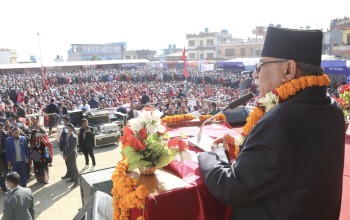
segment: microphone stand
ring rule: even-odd
[[[201,140],[203,127],[210,121],[218,115],[222,113],[225,109],[226,110],[226,108],[224,109],[219,111],[219,112],[214,115],[213,115],[204,121],[200,127],[199,132],[197,136],[197,143],[200,144]]]

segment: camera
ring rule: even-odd
[[[39,137],[39,138],[43,136],[43,134],[41,133],[37,133],[36,132],[35,137]]]

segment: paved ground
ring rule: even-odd
[[[35,207],[35,219],[52,220],[70,220],[78,213],[78,209],[82,207],[82,204],[79,186],[72,190],[69,187],[73,184],[68,183],[64,180],[61,180],[61,176],[65,175],[66,169],[65,164],[63,159],[60,155],[56,139],[53,136],[51,139],[54,144],[53,152],[54,156],[53,166],[49,168],[50,176],[49,184],[45,185],[36,182],[35,176],[32,171],[32,176],[28,182],[28,187],[32,189],[34,197]],[[114,167],[121,157],[117,150],[117,145],[109,145],[111,146],[102,147],[94,150],[97,166],[93,169],[95,170],[112,167]],[[85,160],[83,155],[79,155],[77,159],[78,171],[82,172],[82,170],[85,165]],[[0,217],[2,219],[3,201],[6,196],[0,189]],[[92,170],[91,165],[92,164],[90,159],[90,168],[83,172],[88,172]]]

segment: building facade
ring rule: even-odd
[[[0,64],[13,64],[17,62],[17,51],[13,49],[5,48],[0,48]]]
[[[220,50],[218,45],[222,43],[230,41],[232,39],[232,35],[226,30],[222,30],[221,32],[209,32],[208,28],[205,28],[205,31],[198,34],[187,34],[186,37],[187,43],[188,59],[191,60],[200,60],[204,59],[211,60],[220,59],[220,54],[221,56]]]
[[[124,51],[126,50],[126,42],[115,42],[117,43],[97,44],[72,44],[70,49],[68,52],[68,61],[79,61],[100,60],[118,60],[122,59]]]
[[[246,41],[241,39],[237,39],[231,42],[225,43],[219,45],[221,54],[220,55],[222,59],[244,58],[254,58],[259,57],[263,46],[264,40],[264,39],[259,38],[253,39],[249,39],[249,37]]]
[[[331,21],[330,29],[330,33],[329,46],[330,54],[334,55],[338,57],[346,58],[350,58],[350,18],[346,17],[342,18],[344,19],[335,19]]]
[[[148,50],[148,49],[146,50],[140,50],[124,51],[123,56],[123,60],[129,60],[142,59],[153,60],[155,55],[156,55],[157,51],[153,50]]]

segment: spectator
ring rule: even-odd
[[[5,149],[6,157],[8,161],[8,168],[19,173],[21,178],[21,185],[22,187],[26,187],[26,162],[27,162],[29,158],[29,154],[27,141],[25,137],[19,135],[20,131],[21,130],[17,127],[12,128],[13,136],[7,138],[6,140]]]
[[[87,103],[85,99],[81,102],[83,103],[79,106],[79,109],[83,111],[84,112],[89,112],[90,110],[90,105],[88,104]]]
[[[99,103],[96,99],[95,101],[95,95],[91,95],[91,98],[88,103],[90,106],[90,108],[99,108]]]
[[[6,183],[11,192],[8,197],[4,202],[3,216],[3,220],[34,220],[34,201],[31,189],[27,188],[23,188],[19,186],[20,179],[22,179],[17,172],[11,172],[6,175]]]
[[[147,94],[147,90],[144,90],[143,93],[141,100],[141,105],[144,105],[150,102],[150,99],[148,95]]]
[[[55,103],[55,99],[51,99],[50,102],[50,103],[46,108],[46,113],[51,115],[48,116],[49,126],[49,135],[53,134],[52,133],[52,130],[53,126],[56,126],[56,124],[59,112],[58,106]]]
[[[71,190],[79,185],[77,165],[76,161],[77,153],[77,148],[78,140],[75,134],[74,128],[73,124],[69,123],[65,126],[68,131],[66,140],[65,145],[65,147],[63,153],[64,158],[66,161],[68,169],[68,173],[71,175],[71,179],[67,180],[67,182],[73,182],[75,183],[71,186]]]
[[[88,120],[84,118],[83,120],[82,118],[82,128],[80,128],[79,135],[79,150],[83,152],[85,157],[85,165],[84,169],[87,169],[89,166],[89,155],[90,155],[92,162],[93,167],[97,166],[96,165],[95,157],[93,151],[94,146],[95,148],[95,139],[94,141],[95,136],[93,128],[88,125]]]

